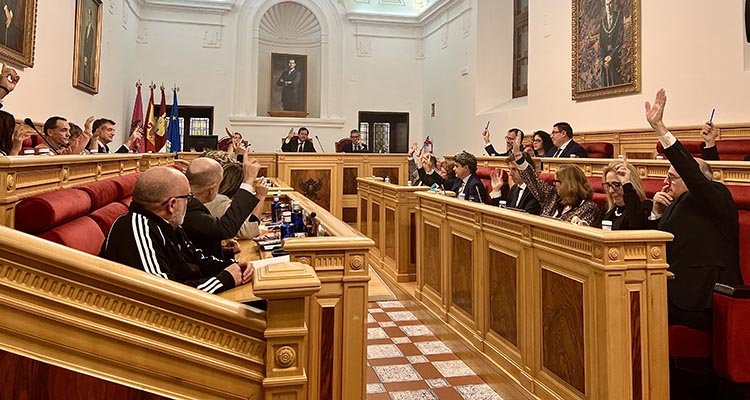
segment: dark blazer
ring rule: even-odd
[[[110,149],[109,149],[108,145],[106,145],[98,144],[98,149],[99,153],[110,153]],[[130,153],[130,149],[125,145],[123,144],[114,152],[117,153]]]
[[[424,168],[418,168],[417,170],[419,177],[421,186],[425,186],[430,187],[436,183],[440,186],[443,186],[444,180],[437,171],[438,170],[434,170],[429,174],[427,174]]]
[[[716,146],[713,146],[709,148],[703,148],[701,149],[702,159],[708,161],[714,160],[715,161],[719,161],[720,157],[717,149]]]
[[[468,179],[463,191],[459,191],[463,182],[461,179],[457,179],[451,190],[455,192],[457,197],[460,197],[461,193],[464,192],[464,199],[467,200],[480,203],[484,203],[488,196],[484,185],[476,174],[472,174]]]
[[[653,204],[651,200],[647,199],[641,201],[632,184],[627,183],[623,187],[625,205],[622,207],[615,206],[605,213],[602,219],[612,221],[612,230],[625,230],[648,229],[648,218],[651,212]]]
[[[346,143],[342,149],[343,154],[344,153],[361,153],[368,152],[368,149],[366,144],[365,143],[361,143],[359,144],[363,147],[361,149],[357,150],[354,149],[354,147],[353,143]]]
[[[461,184],[461,182],[460,178],[454,177],[452,178],[446,179],[443,181],[442,188],[447,191],[452,190],[457,184],[459,188]]]
[[[235,237],[243,224],[248,218],[259,201],[255,196],[246,190],[240,189],[234,195],[230,206],[221,218],[213,217],[205,206],[195,198],[189,203],[182,227],[196,247],[203,250],[204,254],[221,259],[225,258],[222,251],[221,241]]]
[[[521,195],[520,203],[518,201],[518,197],[520,190],[520,185],[514,184],[510,189],[506,195],[492,199],[491,201],[494,205],[499,206],[499,200],[505,200],[507,207],[519,209],[523,210],[529,214],[538,215],[541,213],[541,206],[529,189],[528,185]],[[519,205],[516,205],[517,201]]]
[[[499,153],[495,150],[493,145],[490,143],[485,146],[485,149],[489,156],[508,156],[511,152],[507,151],[503,153]]]
[[[667,281],[668,300],[679,309],[687,311],[702,311],[711,306],[711,295],[715,282],[733,285],[742,284],[739,266],[739,232],[738,211],[730,191],[721,183],[707,179],[701,172],[698,164],[678,140],[675,144],[665,149],[664,153],[683,180],[689,190],[674,201],[664,212],[657,225],[658,229],[674,234],[674,240],[667,243],[667,261],[676,278]]]
[[[296,136],[290,139],[288,143],[284,143],[282,146],[282,152],[298,152],[299,142]],[[312,142],[312,140],[308,139],[304,143],[302,152],[310,152],[315,153],[316,151]]]
[[[588,155],[585,149],[572,139],[565,148],[557,158],[569,158],[572,153],[578,158],[588,158]],[[557,151],[557,147],[554,150],[550,149],[550,157],[554,157]]]

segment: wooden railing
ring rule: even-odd
[[[508,375],[530,394],[542,398],[591,399],[667,399],[669,391],[666,281],[667,277],[666,245],[673,235],[656,231],[605,231],[427,193],[418,193],[417,236],[417,280],[416,299],[437,318],[447,323],[461,339],[502,373]]]
[[[386,183],[379,179],[365,178],[357,178],[359,206],[358,230],[374,240],[375,246],[371,248],[369,261],[378,271],[389,276],[394,282],[407,282],[416,280],[416,210],[417,200],[416,193],[429,190],[427,187],[402,186]]]
[[[297,263],[277,265],[259,270],[254,283],[255,294],[268,299],[268,312],[257,311],[239,303],[228,300],[118,264],[83,253],[4,227],[0,229],[0,349],[23,357],[19,363],[40,362],[100,378],[96,385],[108,385],[113,382],[171,398],[210,399],[305,399],[307,391],[307,333],[304,309],[311,296],[320,290],[320,282],[311,267]],[[46,383],[20,379],[11,382],[19,394],[28,393],[27,385],[38,386]],[[82,378],[65,383],[67,389],[80,394]],[[12,372],[16,366],[4,364]],[[65,393],[55,393],[56,397],[65,397]]]

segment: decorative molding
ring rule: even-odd
[[[279,127],[284,127],[288,129],[289,126],[302,126],[318,128],[343,128],[346,122],[344,119],[334,118],[311,118],[257,117],[251,117],[234,115],[229,118],[231,124],[238,126],[256,126]]]
[[[189,10],[199,12],[220,12],[225,13],[230,12],[233,8],[236,0],[136,0],[139,5],[146,9],[170,9],[180,11]]]
[[[284,346],[275,351],[275,360],[277,365],[281,368],[288,368],[292,366],[296,360],[296,352],[292,347],[288,346]]]
[[[404,0],[379,0],[379,4],[383,5],[394,6],[406,6],[406,2],[405,4]]]
[[[129,21],[129,12],[128,12],[130,7],[127,1],[123,1],[122,25],[122,28],[126,30],[128,29]]]
[[[364,260],[362,256],[353,256],[350,261],[350,265],[353,270],[361,270],[364,264]]]
[[[276,45],[290,45],[306,47],[310,46],[319,47],[322,33],[320,24],[318,20],[311,10],[299,4],[290,2],[284,2],[271,7],[262,17],[259,27],[259,31],[260,41],[265,44]]]
[[[418,39],[415,44],[415,58],[418,60],[425,60],[424,42],[422,39]]]
[[[357,36],[357,51],[356,53],[358,57],[372,57],[372,42],[371,38],[362,36]]]
[[[471,13],[466,12],[462,14],[462,23],[463,37],[465,38],[469,37],[471,33],[472,19]]]
[[[219,25],[218,27],[210,27],[205,29],[204,34],[202,47],[206,48],[221,48],[222,44],[222,29]]]
[[[108,0],[108,11],[110,15],[114,15],[115,11],[115,0]]]
[[[446,22],[440,29],[441,48],[445,50],[448,46],[449,40],[449,35],[448,26],[449,26]]]
[[[136,38],[136,42],[139,44],[148,44],[149,42],[149,24],[146,22],[140,22],[138,32]]]

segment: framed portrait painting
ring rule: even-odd
[[[34,61],[34,52],[36,20],[37,0],[0,0],[0,18],[3,22],[0,26],[0,58],[19,65],[29,67],[33,67]]]
[[[640,70],[640,0],[573,0],[572,75],[572,100],[579,100],[639,92],[641,83]]]
[[[305,117],[308,115],[306,102],[307,92],[307,56],[298,54],[272,53],[271,68],[272,74],[271,81],[270,116],[297,117]]]
[[[89,93],[96,94],[99,90],[99,80],[102,24],[102,0],[77,0],[76,11],[73,74],[73,86]]]

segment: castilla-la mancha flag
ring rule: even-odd
[[[145,116],[145,120],[144,131],[146,138],[146,152],[156,152],[157,150],[155,145],[156,143],[155,135],[156,131],[156,121],[154,115],[154,88],[156,87],[152,85],[150,88],[150,97],[147,110]]]
[[[137,89],[132,118],[129,132],[133,132],[137,127],[143,127],[143,116],[142,97],[141,86],[140,81],[136,84]],[[134,146],[137,152],[141,153],[145,152],[144,139],[142,138],[137,140]]]
[[[167,118],[166,114],[167,110],[165,99],[165,91],[164,86],[161,86],[161,98],[160,107],[156,123],[155,146],[156,147],[155,152],[161,151],[164,147],[166,143],[167,122]]]

